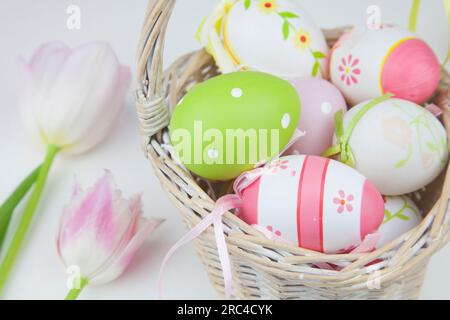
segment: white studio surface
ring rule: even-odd
[[[59,157],[54,166],[35,220],[25,245],[12,272],[5,294],[5,299],[62,299],[67,291],[66,285],[67,275],[56,253],[55,240],[61,209],[68,200],[75,175],[82,186],[90,186],[107,168],[112,171],[125,196],[131,196],[142,191],[146,214],[163,217],[168,220],[148,240],[124,276],[112,283],[101,287],[89,287],[81,294],[80,299],[157,299],[156,281],[160,263],[166,251],[185,231],[177,210],[169,201],[154,175],[153,170],[141,151],[137,120],[134,109],[134,94],[130,91],[125,109],[115,129],[105,142],[89,154],[75,158]],[[61,40],[72,46],[91,41],[108,41],[117,53],[121,62],[128,65],[134,70],[136,47],[147,0],[93,0],[1,0],[0,5],[0,36],[2,40],[0,66],[0,97],[2,102],[0,108],[0,202],[7,196],[20,180],[42,160],[43,152],[32,145],[27,138],[21,125],[15,101],[20,88],[16,83],[16,64],[18,56],[30,57],[35,48],[47,41]],[[350,24],[363,24],[367,18],[367,8],[371,5],[379,5],[382,20],[407,26],[411,0],[340,0],[303,0],[303,5],[321,27],[332,27]],[[175,299],[213,299],[217,297],[191,245],[178,252],[169,263],[164,279],[164,298]],[[179,0],[169,27],[165,58],[166,66],[180,55],[198,48],[194,35],[201,20],[216,4],[218,0]],[[417,32],[432,45],[442,61],[446,54],[449,35],[442,0],[422,1]],[[450,246],[446,246],[433,257],[429,265],[422,295],[423,299],[450,299]],[[69,30],[66,25],[69,15],[66,10],[73,4],[81,9],[81,25],[79,30]]]

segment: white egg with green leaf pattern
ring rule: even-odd
[[[214,57],[221,71],[226,73],[242,69],[258,70],[286,78],[313,76],[323,77],[326,73],[326,57],[329,50],[324,36],[320,28],[316,26],[312,19],[296,1],[284,0],[223,0],[203,23],[199,30],[198,39]]]
[[[350,109],[343,117],[343,124],[341,132],[335,139],[335,151],[331,154],[340,153],[341,160],[352,166],[366,177],[385,195],[400,195],[419,190],[433,181],[443,171],[448,159],[448,152],[447,133],[440,121],[430,112],[425,108],[406,100],[382,98],[364,102]]]
[[[408,196],[392,196],[390,197],[385,197],[385,218],[379,230],[381,236],[377,246],[379,248],[387,244],[419,225],[422,219],[420,211],[413,201]]]

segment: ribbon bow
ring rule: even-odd
[[[162,262],[158,279],[158,287],[159,297],[162,297],[162,277],[167,263],[174,253],[181,247],[190,242],[198,237],[213,224],[216,243],[224,279],[224,291],[226,299],[230,299],[232,291],[232,276],[230,260],[225,238],[222,220],[222,216],[227,212],[233,209],[239,209],[241,206],[241,198],[243,190],[259,179],[264,173],[263,168],[258,168],[244,173],[234,181],[234,189],[237,194],[226,195],[218,199],[212,212],[204,218],[193,228],[178,241],[176,242],[168,252]]]
[[[230,210],[241,207],[241,200],[239,196],[235,195],[226,195],[218,200],[214,209],[211,213],[202,220],[186,234],[181,239],[176,242],[166,255],[161,265],[158,281],[158,288],[159,296],[162,297],[162,276],[167,263],[174,253],[181,247],[187,244],[201,235],[209,226],[213,225],[217,248],[224,278],[224,288],[226,300],[231,297],[232,274],[231,269],[230,260],[226,244],[222,220],[223,215]]]
[[[335,114],[335,118],[334,118],[337,142],[337,144],[326,150],[321,156],[327,157],[331,157],[340,154],[340,161],[352,167],[354,167],[356,163],[352,150],[349,144],[349,141],[354,130],[359,122],[366,113],[374,107],[383,102],[389,99],[394,95],[390,94],[386,94],[370,101],[361,108],[351,120],[348,124],[346,128],[344,128],[343,111],[341,110]]]

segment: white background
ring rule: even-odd
[[[160,262],[165,252],[185,231],[175,208],[170,204],[155,177],[149,164],[141,152],[132,92],[130,92],[126,107],[115,129],[104,143],[91,153],[77,158],[59,158],[54,166],[37,215],[25,246],[11,275],[5,298],[10,299],[62,299],[66,292],[66,271],[56,256],[55,239],[61,209],[68,199],[75,175],[84,187],[92,184],[103,172],[104,167],[113,171],[119,185],[127,197],[144,190],[144,201],[147,214],[166,218],[167,222],[147,242],[126,274],[113,283],[100,287],[88,287],[80,297],[84,299],[156,299],[156,277]],[[39,0],[0,0],[0,147],[0,201],[5,198],[21,179],[40,162],[43,156],[42,151],[30,144],[21,126],[15,102],[21,88],[16,85],[16,62],[19,55],[29,58],[34,49],[45,41],[62,40],[73,46],[89,41],[101,40],[110,42],[123,63],[134,67],[136,45],[147,0]],[[322,27],[332,27],[347,24],[362,24],[366,20],[366,7],[373,4],[380,5],[383,21],[407,25],[410,0],[302,0],[304,6]],[[214,299],[216,296],[191,245],[176,254],[166,270],[164,287],[165,298],[194,299]],[[166,56],[166,65],[182,53],[199,48],[193,36],[200,21],[218,1],[208,0],[179,0],[169,28]],[[441,59],[445,56],[449,36],[442,0],[427,0],[421,9],[418,32],[433,46]],[[450,251],[448,246],[434,256],[429,266],[422,294],[423,298],[450,299]],[[81,7],[81,30],[70,31],[66,27],[66,9],[71,3]]]

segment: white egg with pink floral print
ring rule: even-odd
[[[354,105],[366,100],[375,98],[386,93],[391,93],[399,98],[420,104],[426,101],[437,88],[440,78],[440,65],[437,57],[428,44],[408,30],[389,24],[384,24],[376,27],[358,27],[354,28],[342,36],[331,50],[330,67],[330,74],[333,84],[339,88],[350,104]]]
[[[265,228],[288,241],[295,243],[300,247],[316,251],[328,253],[340,253],[347,252],[361,244],[365,237],[378,229],[384,219],[384,201],[377,189],[363,176],[353,169],[339,162],[321,157],[300,155],[293,155],[280,158],[266,165],[262,175],[242,192],[242,206],[239,210],[239,216],[249,224]]]

